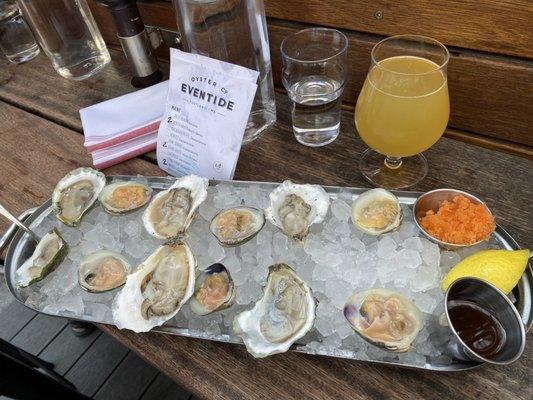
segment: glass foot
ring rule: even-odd
[[[402,158],[388,158],[377,152],[371,149],[367,149],[363,153],[359,162],[359,168],[364,178],[374,186],[390,189],[403,189],[412,187],[425,178],[428,171],[428,163],[425,157],[421,154],[410,157]]]

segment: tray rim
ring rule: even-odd
[[[464,371],[480,367],[486,363],[479,362],[458,361],[448,366],[443,366],[427,363],[423,365],[414,365],[397,362],[374,360],[362,360],[340,355],[323,354],[316,352],[308,352],[292,346],[289,351],[312,355],[345,359],[361,362],[420,370],[444,372],[453,372]],[[11,240],[6,254],[5,265],[5,280],[9,290],[15,299],[29,309],[45,315],[65,318],[65,316],[41,311],[26,304],[21,298],[14,285],[13,261],[17,248],[29,240],[26,233],[21,230],[17,229]],[[529,261],[528,265],[517,286],[521,286],[519,290],[530,295],[519,299],[521,308],[520,312],[527,332],[533,324],[532,295],[533,270]],[[218,342],[243,345],[242,341],[233,339],[227,334],[225,340],[190,333],[188,329],[172,327],[163,325],[150,330],[154,332],[168,334]],[[167,176],[163,177],[155,176],[129,175],[106,175],[107,183],[120,179],[129,180],[141,179],[148,181],[148,185],[156,189],[165,189],[175,181],[175,177]],[[495,231],[498,241],[508,249],[520,249],[519,245],[507,231],[497,224]],[[215,180],[211,179],[208,186],[215,186],[220,183],[229,184],[236,186],[260,185],[274,187],[280,184],[275,182],[249,181],[236,180],[232,181]],[[399,199],[401,204],[412,205],[416,199],[424,192],[414,191],[396,191],[392,191]],[[51,199],[48,199],[26,218],[26,222],[31,225],[37,222],[51,206]],[[344,192],[351,192],[355,194],[360,194],[370,188],[321,185],[329,194]],[[89,318],[69,318],[76,320],[114,326],[115,325],[97,321]]]

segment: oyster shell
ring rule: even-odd
[[[322,187],[318,185],[301,184],[295,184],[288,179],[270,193],[270,205],[265,211],[267,219],[274,225],[278,227],[288,236],[299,241],[303,241],[308,233],[309,227],[313,224],[322,222],[328,210],[330,200],[329,196]]]
[[[251,310],[245,311],[235,317],[233,324],[234,333],[242,338],[249,352],[255,357],[259,358],[278,353],[286,352],[294,342],[302,337],[310,330],[314,323],[316,307],[316,303],[312,295],[311,289],[300,279],[290,267],[284,264],[278,264],[269,267],[269,273],[263,296]]]
[[[92,207],[97,199],[100,192],[105,185],[106,181],[104,174],[91,168],[79,168],[70,172],[59,181],[54,190],[52,196],[52,205],[58,219],[69,226],[78,226],[86,212]]]
[[[131,269],[129,262],[120,254],[112,251],[102,250],[90,254],[83,259],[78,270],[78,281],[81,287],[89,292],[97,293],[114,289],[124,284],[127,276]]]
[[[236,293],[233,281],[227,269],[221,263],[217,263],[210,266],[197,277],[194,294],[189,302],[190,307],[193,312],[199,315],[206,315],[219,310],[225,309],[232,305]]]
[[[143,214],[143,222],[146,229],[150,234],[160,239],[168,239],[181,235],[187,230],[195,215],[197,209],[207,196],[207,187],[209,183],[208,179],[192,175],[188,175],[177,180],[169,189],[159,192],[153,199]]]
[[[245,243],[254,237],[263,227],[265,223],[265,219],[263,211],[252,207],[236,207],[223,210],[216,215],[212,220],[210,226],[210,231],[217,239],[222,246],[236,246]]]
[[[121,329],[125,328],[138,332],[146,332],[154,327],[159,326],[176,315],[182,306],[194,292],[196,260],[188,246],[180,241],[162,245],[129,275],[123,288],[118,294],[113,305],[113,316],[116,326]]]
[[[386,289],[372,289],[356,293],[351,296],[344,307],[344,315],[351,327],[364,339],[373,344],[394,352],[404,352],[408,350],[422,327],[421,312],[413,303],[400,294]]]
[[[402,219],[402,212],[399,201],[395,195],[385,189],[377,188],[363,193],[356,198],[352,204],[351,218],[354,225],[364,232],[373,235],[377,235],[394,230],[400,226]]]
[[[16,282],[19,287],[27,287],[33,283],[41,280],[56,268],[62,262],[66,255],[68,250],[68,246],[55,228],[43,236],[37,245],[32,255],[16,270]]]
[[[152,193],[152,189],[148,186],[142,183],[133,181],[125,181],[121,182],[114,182],[104,187],[98,198],[100,202],[107,212],[114,215],[118,215],[133,211],[145,205],[150,200]]]

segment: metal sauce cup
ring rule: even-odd
[[[451,201],[456,196],[461,195],[465,197],[475,204],[482,204],[490,215],[492,215],[490,210],[483,201],[469,193],[455,189],[444,188],[430,191],[423,194],[417,199],[413,206],[414,219],[417,226],[420,230],[428,239],[446,249],[455,250],[476,245],[489,239],[492,233],[482,240],[469,244],[455,244],[442,241],[428,233],[419,223],[418,220],[420,217],[425,216],[427,211],[431,210],[436,213],[444,201]]]
[[[506,295],[491,284],[478,278],[466,277],[454,281],[449,287],[445,295],[445,312],[448,323],[454,335],[450,343],[449,348],[454,357],[461,360],[484,362],[502,365],[509,364],[517,360],[522,354],[525,348],[526,334],[520,315]],[[505,333],[505,344],[501,351],[494,357],[489,359],[480,355],[466,345],[457,333],[449,316],[449,304],[453,301],[466,301],[471,302],[493,315],[501,324]]]

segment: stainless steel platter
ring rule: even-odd
[[[0,240],[0,254],[6,245],[10,242],[5,262],[5,276],[7,285],[15,298],[26,306],[24,295],[15,285],[15,273],[17,269],[33,252],[35,245],[26,233],[11,226]],[[515,304],[522,317],[526,329],[530,328],[533,323],[532,300],[532,292],[533,276],[530,264],[513,292],[516,300]],[[226,334],[211,335],[178,327],[174,319],[164,325],[153,330],[155,331],[170,334],[238,344],[242,344],[240,340]],[[428,362],[424,365],[415,365],[406,363],[375,360],[370,360],[366,362],[405,367],[441,371],[457,371],[466,370],[480,366],[483,363],[454,360],[451,365],[444,365],[432,364]],[[30,210],[25,214],[27,224],[35,228],[43,218],[51,212],[51,199],[35,209]],[[501,227],[497,226],[494,237],[501,248],[510,250],[519,249],[518,243]],[[173,182],[175,178],[165,177],[148,177],[148,184],[155,190],[162,190],[168,188]],[[341,192],[350,192],[354,197],[368,189],[325,186],[324,188],[333,199]],[[421,193],[415,192],[396,191],[395,193],[402,204],[412,205]],[[274,183],[240,181],[226,182],[237,187],[259,186],[265,189],[272,189],[278,184]],[[329,354],[318,352],[309,352],[300,348],[292,351],[343,358],[352,358],[339,352]],[[101,323],[104,321],[95,320],[91,315],[81,316],[80,320]],[[107,179],[127,179],[133,177],[123,176],[114,176]],[[210,186],[216,185],[221,182],[212,180]],[[36,309],[34,311],[43,312]]]

